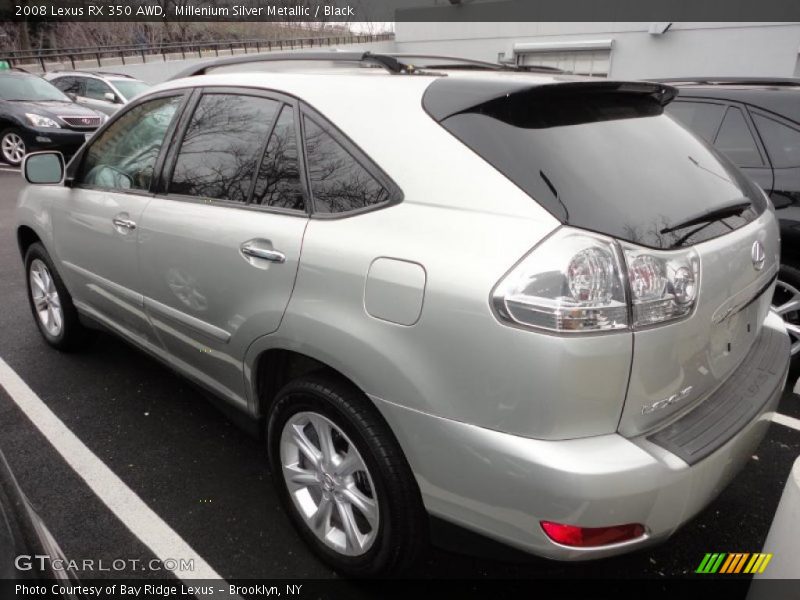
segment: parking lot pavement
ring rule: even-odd
[[[268,475],[263,444],[236,428],[191,385],[161,365],[113,337],[102,334],[86,353],[64,355],[48,348],[40,338],[30,314],[25,296],[23,271],[13,232],[13,206],[22,182],[18,174],[0,172],[0,356],[90,452],[223,578],[323,578],[335,575],[308,552],[283,515]],[[495,559],[471,557],[436,549],[415,575],[422,577],[486,578],[493,577],[670,577],[691,575],[707,551],[758,551],[764,542],[791,465],[800,452],[800,431],[775,423],[742,474],[711,505],[663,545],[622,557],[580,564],[562,564],[531,558]],[[8,393],[0,389],[0,445],[22,486],[69,556],[79,560],[139,560],[144,565],[154,558],[187,558],[157,554],[137,536],[139,512],[112,511],[53,447]],[[793,393],[793,381],[781,401],[779,412],[800,418],[800,398]],[[164,573],[131,568],[120,572],[96,572],[88,576],[159,577]]]

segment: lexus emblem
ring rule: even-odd
[[[753,264],[755,270],[758,271],[762,270],[765,264],[766,257],[763,245],[760,241],[755,241],[752,246],[751,251],[751,257]]]
[[[82,121],[82,123],[86,125],[90,125],[92,122],[93,121],[89,118],[83,118]]]

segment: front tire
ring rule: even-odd
[[[278,393],[270,413],[267,428],[267,440],[272,474],[283,505],[300,534],[319,557],[339,572],[354,577],[374,577],[401,573],[417,561],[427,544],[427,519],[416,482],[396,440],[378,411],[360,391],[347,381],[324,374],[315,374],[290,382]]]
[[[26,252],[25,259],[28,298],[34,319],[42,335],[47,343],[58,350],[69,351],[83,348],[92,338],[91,332],[81,324],[71,297],[55,267],[51,258],[40,242],[31,245]]]
[[[19,166],[22,162],[27,152],[26,145],[19,131],[14,128],[9,128],[0,133],[0,153],[5,161],[12,166]]]

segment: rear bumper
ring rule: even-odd
[[[425,505],[431,514],[526,551],[553,559],[576,560],[604,557],[629,551],[665,539],[705,507],[742,469],[765,434],[784,387],[789,364],[788,343],[782,321],[773,313],[765,320],[765,330],[787,344],[787,352],[779,354],[770,375],[763,378],[748,400],[755,407],[728,438],[716,438],[716,449],[691,464],[644,436],[628,439],[616,434],[560,441],[537,440],[511,435],[421,413],[375,398],[376,403],[398,437],[420,485]],[[646,535],[628,542],[588,549],[566,547],[552,542],[539,527],[540,519],[591,528],[637,522],[645,525]]]

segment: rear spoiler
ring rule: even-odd
[[[540,94],[553,96],[583,94],[618,94],[642,96],[648,96],[664,107],[677,96],[678,90],[674,87],[656,82],[630,81],[575,81],[567,80],[550,83],[534,84],[523,79],[473,80],[452,77],[440,79],[431,84],[426,91],[423,98],[423,107],[436,121],[440,122],[449,117],[469,110],[494,100],[518,94]]]

